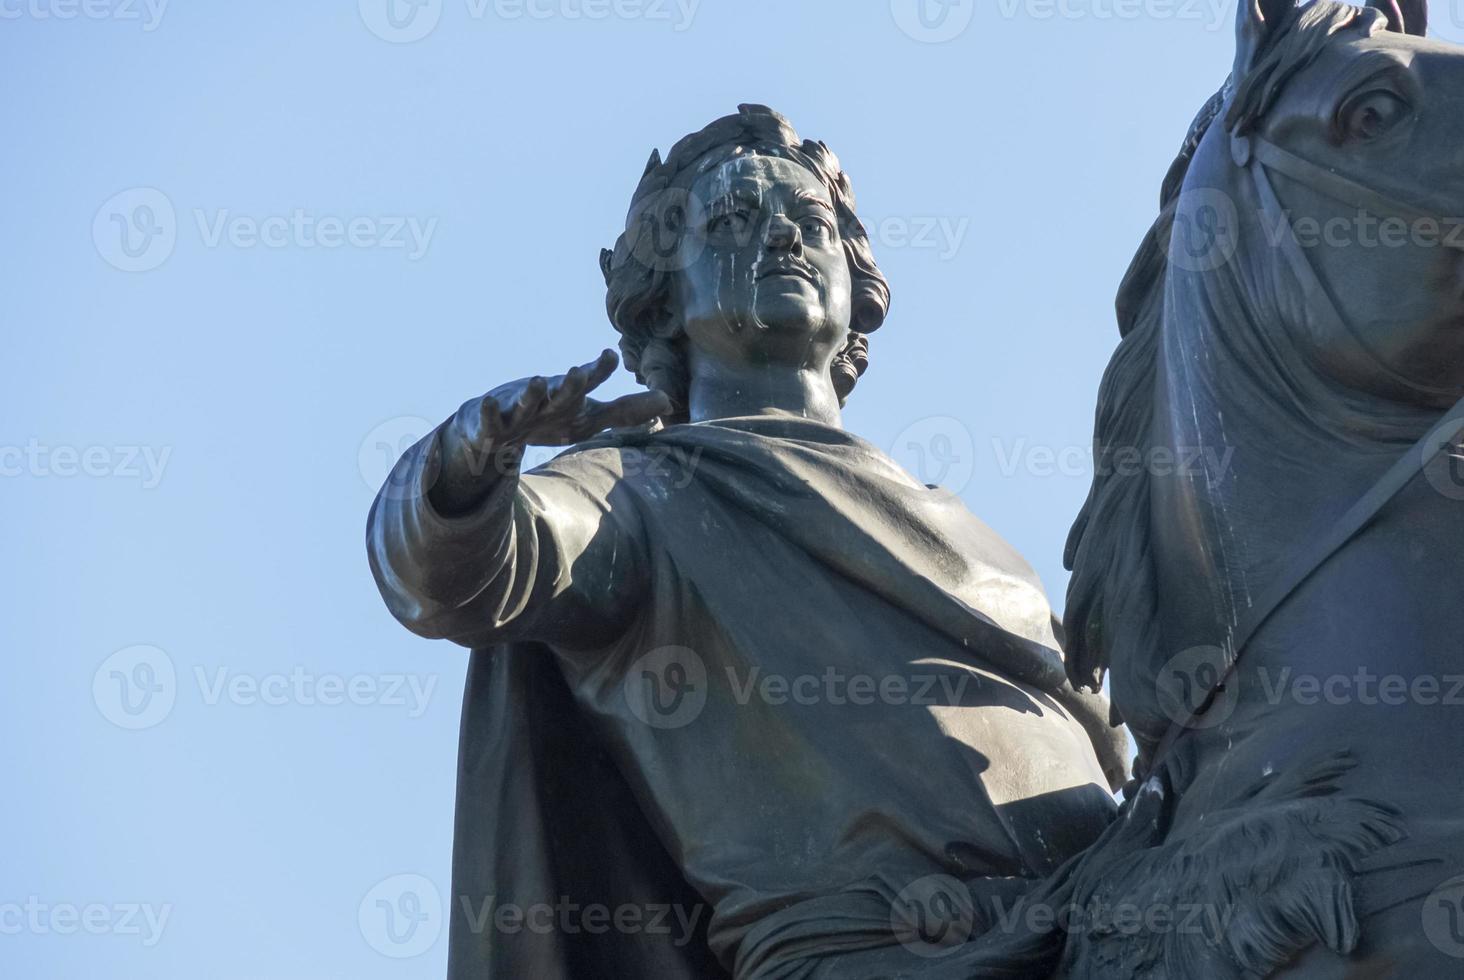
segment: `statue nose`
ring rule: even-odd
[[[765,240],[769,248],[789,251],[795,254],[802,252],[801,234],[798,225],[785,215],[776,214],[771,217],[768,226]]]

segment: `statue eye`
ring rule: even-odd
[[[800,220],[801,231],[806,238],[823,238],[828,236],[832,230],[828,222],[818,216],[808,216]]]
[[[728,232],[737,233],[745,230],[750,219],[750,213],[745,209],[737,209],[714,216],[708,223],[708,230],[715,233],[720,232]]]
[[[1350,99],[1344,106],[1340,116],[1341,135],[1348,141],[1365,142],[1376,140],[1382,137],[1412,116],[1413,109],[1406,101],[1391,91],[1376,89]]]

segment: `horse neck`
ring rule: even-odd
[[[1327,531],[1407,447],[1383,433],[1396,434],[1396,427],[1376,425],[1378,419],[1396,419],[1397,405],[1371,404],[1371,397],[1345,390],[1322,374],[1295,345],[1276,303],[1247,289],[1247,282],[1275,281],[1270,275],[1241,276],[1246,256],[1220,270],[1203,274],[1172,269],[1166,291],[1153,439],[1176,465],[1152,472],[1151,508],[1163,646],[1170,651],[1200,645],[1227,646],[1255,599],[1264,592],[1299,548]]]

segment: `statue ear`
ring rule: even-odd
[[[1283,22],[1287,14],[1295,5],[1295,0],[1239,0],[1238,7],[1236,35],[1236,54],[1233,77],[1237,83],[1250,72],[1272,30]]]
[[[1427,33],[1428,19],[1428,0],[1368,0],[1368,6],[1382,11],[1388,18],[1390,31],[1418,36],[1423,36]]]

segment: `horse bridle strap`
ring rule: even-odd
[[[1408,222],[1438,221],[1443,217],[1439,212],[1420,208],[1413,204],[1384,193],[1336,171],[1309,161],[1259,136],[1232,137],[1240,144],[1235,156],[1244,158],[1248,145],[1250,156],[1265,167],[1306,185],[1338,201],[1380,217],[1402,219]]]
[[[1190,709],[1184,719],[1175,718],[1155,752],[1147,770],[1157,771],[1182,733],[1210,709],[1236,671],[1247,644],[1296,591],[1335,554],[1369,525],[1426,466],[1464,433],[1464,398],[1460,398],[1414,446],[1400,457],[1321,537],[1309,542],[1282,571],[1270,586],[1254,601],[1231,639],[1229,660],[1218,681],[1197,707]],[[1260,137],[1239,137],[1235,153],[1236,163],[1249,166],[1267,212],[1285,217],[1265,169],[1269,167],[1342,202],[1352,204],[1378,215],[1413,220],[1438,220],[1434,216],[1361,185],[1352,179],[1307,161]],[[1324,310],[1344,328],[1348,325],[1293,235],[1285,235],[1282,241],[1310,299],[1324,304]]]
[[[1431,221],[1439,226],[1434,234],[1442,234],[1443,220],[1423,209],[1380,192],[1334,170],[1315,164],[1257,135],[1232,137],[1232,155],[1237,163],[1247,168],[1254,182],[1267,224],[1268,240],[1282,249],[1304,294],[1306,304],[1315,316],[1327,319],[1333,342],[1348,343],[1380,373],[1400,388],[1431,397],[1454,395],[1456,389],[1440,389],[1410,380],[1391,368],[1353,327],[1340,308],[1290,224],[1289,215],[1279,199],[1268,173],[1271,169],[1347,205],[1386,220],[1401,220],[1417,229],[1420,222]]]
[[[1440,453],[1455,443],[1464,431],[1464,398],[1461,398],[1411,449],[1403,454],[1331,527],[1323,536],[1310,542],[1255,601],[1231,640],[1229,661],[1218,681],[1198,706],[1189,711],[1184,720],[1174,719],[1154,754],[1147,770],[1156,771],[1182,733],[1208,711],[1238,668],[1242,653],[1251,639],[1300,587],[1334,555],[1374,520],[1399,493]]]

